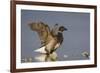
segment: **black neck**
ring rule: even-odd
[[[57,38],[59,43],[62,43],[63,41],[63,36],[62,32],[58,32]]]

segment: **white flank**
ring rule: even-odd
[[[46,53],[45,48],[45,46],[42,47],[38,49],[34,50],[34,52],[42,53]]]

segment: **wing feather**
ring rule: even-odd
[[[37,32],[39,36],[41,41],[41,45],[43,46],[49,42],[47,42],[48,40],[49,38],[49,41],[51,37],[52,39],[52,36],[50,32],[50,29],[48,25],[42,22],[38,22],[36,23],[35,21],[34,23],[30,23],[29,25],[31,29],[32,30]]]

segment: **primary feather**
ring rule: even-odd
[[[49,41],[52,37],[51,32],[50,34],[50,29],[48,25],[43,23],[44,22],[40,22],[36,23],[33,23],[29,24],[31,29],[32,29],[32,30],[37,32],[39,36],[41,41],[41,45],[43,46],[49,43]],[[48,41],[48,42],[47,43],[47,41]]]

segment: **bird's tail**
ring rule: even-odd
[[[42,47],[38,49],[34,50],[34,52],[42,53],[46,53],[45,48],[45,46]]]

